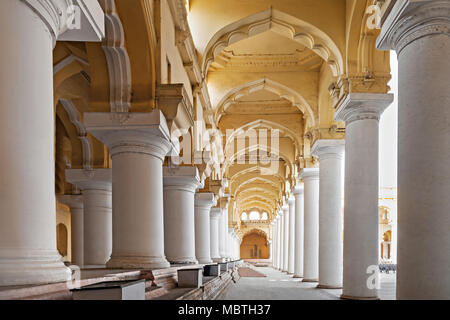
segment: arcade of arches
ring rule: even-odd
[[[69,267],[119,269],[163,269],[173,265],[193,265],[241,259],[264,259],[275,268],[308,282],[317,282],[319,288],[342,288],[342,299],[378,299],[377,289],[367,287],[368,267],[382,263],[397,264],[397,299],[450,299],[450,134],[449,129],[450,107],[450,0],[254,0],[0,0],[0,291],[13,286],[31,286],[72,280]],[[381,191],[378,180],[379,118],[395,97],[390,93],[391,67],[389,50],[396,50],[399,64],[398,207],[396,189]],[[73,20],[70,7],[74,2],[79,11]]]

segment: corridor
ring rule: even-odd
[[[228,292],[220,300],[338,300],[343,291],[340,289],[336,290],[322,289],[316,289],[317,283],[304,283],[299,279],[292,278],[292,276],[269,267],[254,267],[253,269],[268,276],[264,278],[260,277],[256,278],[241,277],[237,283],[232,285]],[[387,274],[382,273],[380,276],[381,287],[379,294],[381,300],[395,300],[395,274]]]

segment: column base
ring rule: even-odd
[[[222,263],[226,261],[222,258],[212,258],[213,262],[218,263]]]
[[[172,258],[166,257],[167,261],[171,264],[181,265],[198,264],[198,260],[194,258]]]
[[[160,269],[169,268],[170,264],[165,257],[129,257],[123,256],[125,257],[111,257],[107,264],[107,268],[112,269]]]
[[[360,297],[345,295],[344,294],[340,296],[340,299],[345,300],[380,300],[380,298],[378,297]]]
[[[331,285],[327,285],[319,284],[315,287],[318,289],[342,289],[342,285],[337,285],[335,286]]]
[[[301,281],[304,282],[318,282],[318,279],[305,279],[305,278]]]
[[[296,278],[299,279],[304,277],[302,275],[298,275],[294,274],[293,278]]]
[[[213,260],[209,258],[198,258],[198,264],[209,264],[213,263]]]
[[[55,251],[40,250],[6,249],[0,249],[0,286],[36,285],[70,281],[72,278],[72,273],[70,269],[64,265],[59,254]]]

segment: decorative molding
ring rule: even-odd
[[[157,105],[160,110],[162,110],[167,120],[169,130],[174,139],[189,132],[189,130],[194,124],[194,110],[183,84],[160,84],[156,90],[156,95]]]
[[[326,139],[316,140],[311,150],[311,154],[319,158],[320,160],[332,158],[337,158],[342,159],[344,154],[345,146],[345,140]]]
[[[450,37],[450,1],[446,0],[398,0],[387,15],[384,21],[380,35],[377,41],[377,48],[381,50],[385,50],[396,49],[398,56],[405,47],[412,42],[423,37],[438,34],[445,34]]]
[[[267,10],[253,15],[240,20],[223,28],[215,34],[208,44],[205,51],[202,66],[203,77],[206,78],[210,65],[223,50],[232,44],[245,39],[262,33],[271,30],[297,42],[308,48],[323,59],[330,67],[334,76],[340,76],[344,69],[342,56],[334,42],[324,33],[315,27],[303,21],[297,19],[296,24],[289,23],[294,17],[271,8]]]
[[[20,0],[32,9],[42,20],[48,29],[53,41],[54,46],[59,36],[67,30],[68,26],[68,9],[75,4],[74,3],[73,0]]]
[[[81,62],[79,63],[86,65],[84,66],[89,66],[89,62],[79,57],[74,55],[75,54],[71,54],[56,64],[53,68],[53,74],[56,75],[56,74],[67,66],[76,61],[77,62]]]
[[[86,128],[80,119],[78,111],[71,101],[66,99],[60,99],[61,104],[67,113],[71,122],[75,127],[77,131],[78,137],[81,142],[82,146],[83,162],[83,168],[88,170],[92,169],[93,165],[93,153],[91,141],[87,134]]]
[[[163,161],[166,155],[170,152],[177,154],[179,151],[171,140],[170,135],[165,118],[160,110],[155,110],[150,113],[84,113],[84,120],[87,131],[103,143],[109,148],[112,158],[123,153],[133,153],[150,155]],[[117,121],[117,116],[122,117],[126,115],[125,121]]]
[[[347,126],[354,121],[371,119],[374,120],[379,121],[381,115],[390,104],[394,101],[394,94],[384,94],[362,93],[350,93],[340,106],[338,108],[335,115],[335,119],[339,121],[345,121]]]
[[[115,0],[99,0],[100,3],[105,13],[105,38],[102,45],[106,58],[109,72],[110,88],[110,98],[111,112],[129,112],[131,106],[132,82],[130,59],[125,44],[125,36],[122,23],[116,9]]]
[[[112,169],[93,169],[89,170],[81,169],[66,169],[66,180],[70,183],[76,185],[83,190],[99,190],[112,191]]]

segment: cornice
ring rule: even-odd
[[[66,175],[66,179],[68,182],[76,185],[83,190],[99,190],[112,191],[112,169],[94,169],[90,170],[80,169],[67,169],[65,173]]]
[[[363,120],[370,120],[368,119],[379,121],[381,115],[385,110],[386,108],[390,106],[394,99],[393,94],[384,94],[362,93],[350,93],[338,108],[335,114],[335,119],[339,121],[345,121],[347,126],[354,121]]]
[[[377,48],[381,50],[386,50],[395,49],[399,55],[404,48],[414,41],[423,37],[439,34],[445,34],[450,36],[450,1],[446,0],[398,0],[387,15],[384,21],[379,38],[377,40]]]
[[[68,27],[67,23],[68,19],[69,8],[74,5],[73,0],[19,0],[21,1],[32,9],[41,19],[48,29],[53,41],[53,45],[55,45],[58,37],[60,35],[66,31]]]
[[[342,159],[345,147],[345,140],[326,139],[322,139],[316,141],[312,147],[311,152],[312,155],[317,157],[322,160],[330,158],[335,158]]]

